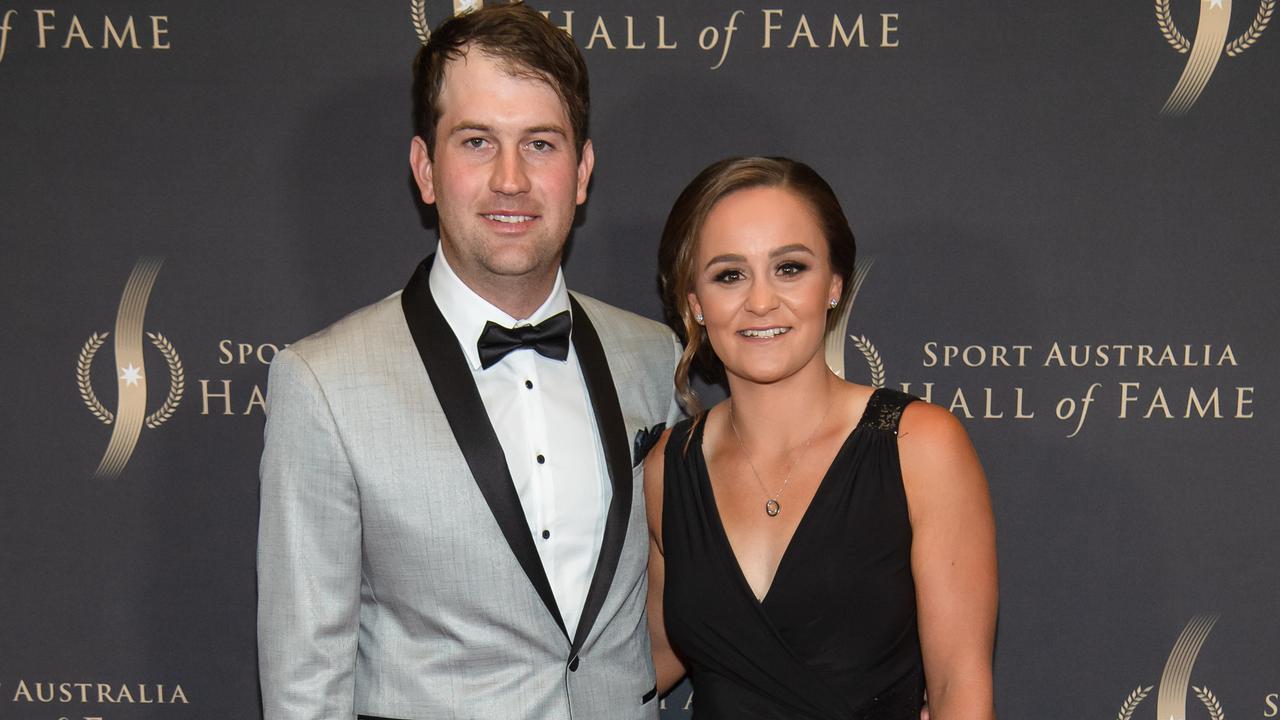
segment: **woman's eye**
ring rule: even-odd
[[[777,270],[778,273],[784,275],[796,275],[808,269],[808,266],[799,262],[787,262],[780,264]]]
[[[725,270],[716,274],[713,278],[715,282],[725,284],[735,282],[742,278],[742,273],[737,270]]]

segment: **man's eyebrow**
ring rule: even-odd
[[[546,133],[557,134],[563,137],[568,137],[568,132],[562,127],[558,125],[548,125],[544,126],[535,126],[526,129],[525,134],[535,134]]]
[[[466,132],[492,133],[492,128],[482,123],[464,120],[456,124],[449,132],[450,136]]]
[[[458,123],[450,130],[449,135],[454,135],[467,132],[474,132],[492,134],[495,130],[490,126],[480,122],[465,120]],[[527,135],[549,133],[568,138],[568,132],[562,127],[558,125],[540,125],[526,128],[523,133]]]

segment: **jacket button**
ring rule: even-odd
[[[579,657],[576,655],[569,661],[568,668],[571,672],[575,672],[579,668],[580,662]]]

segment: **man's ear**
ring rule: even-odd
[[[576,203],[580,205],[586,201],[587,197],[587,191],[594,166],[594,153],[591,141],[588,139],[583,146],[577,172],[577,192]]]
[[[433,173],[433,164],[424,141],[419,137],[415,136],[411,142],[410,159],[410,164],[414,179],[419,189],[423,202],[429,205],[434,204],[436,199],[434,188]]]

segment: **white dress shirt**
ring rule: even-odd
[[[529,348],[516,349],[487,369],[482,369],[477,342],[488,320],[507,327],[533,325],[570,308],[569,295],[560,271],[550,295],[528,318],[516,319],[489,303],[465,285],[449,265],[440,244],[428,279],[431,293],[462,349],[499,442],[569,637],[574,636],[601,547],[607,511],[612,494],[599,433],[574,345],[565,362],[547,358]]]

